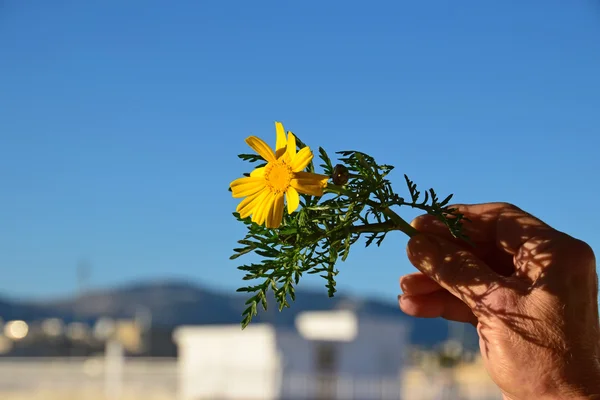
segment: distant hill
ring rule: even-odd
[[[7,298],[0,297],[0,318],[6,321],[15,319],[30,320],[34,320],[52,317],[55,311],[43,306],[14,301]]]
[[[92,322],[101,317],[120,318],[131,318],[141,311],[151,316],[152,325],[170,329],[180,325],[231,324],[239,324],[246,297],[212,290],[184,281],[166,281],[136,283],[114,288],[92,291],[77,297],[39,302],[18,302],[0,298],[0,315],[4,320],[21,319],[29,321],[55,317],[69,321],[76,320]],[[332,298],[327,297],[325,293],[298,290],[296,300],[290,308],[279,312],[275,306],[275,301],[271,300],[272,307],[266,312],[261,309],[253,322],[268,322],[280,326],[293,326],[295,318],[300,312],[306,311],[340,309],[351,309],[362,315],[396,318],[404,321],[412,327],[412,344],[430,347],[448,338],[450,325],[442,319],[419,319],[408,316],[401,312],[396,304],[339,294]],[[466,339],[469,347],[476,347],[478,342],[475,330],[470,325],[466,330]]]

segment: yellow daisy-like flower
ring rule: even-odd
[[[329,178],[328,176],[303,171],[314,157],[308,146],[297,152],[296,139],[292,132],[288,132],[287,141],[284,128],[280,122],[276,122],[276,153],[259,137],[251,136],[246,139],[246,143],[262,157],[267,163],[266,167],[257,168],[247,177],[236,179],[230,185],[233,197],[238,198],[245,197],[236,208],[242,219],[252,215],[252,221],[260,225],[264,223],[267,228],[278,228],[282,223],[284,204],[284,193],[287,198],[287,209],[289,214],[293,213],[299,206],[299,193],[317,196],[321,196]]]

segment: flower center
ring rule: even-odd
[[[285,192],[289,188],[290,184],[293,174],[291,167],[285,163],[281,161],[268,163],[266,167],[265,174],[265,180],[270,190],[274,193],[278,193]]]

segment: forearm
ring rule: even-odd
[[[546,393],[540,394],[537,396],[530,396],[526,399],[515,398],[505,394],[503,394],[503,400],[600,400],[600,373],[594,377],[587,376],[591,379],[585,383],[573,385],[559,385],[556,389],[547,391]]]

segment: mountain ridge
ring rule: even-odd
[[[242,294],[225,292],[191,281],[176,279],[158,279],[146,281],[134,281],[117,286],[93,289],[78,295],[42,300],[15,300],[0,296],[0,315],[4,320],[21,319],[29,321],[55,317],[67,322],[80,321],[91,323],[102,317],[117,319],[132,318],[141,313],[151,317],[152,325],[165,329],[173,329],[177,326],[190,325],[239,324],[246,296]],[[265,322],[284,327],[293,327],[297,314],[306,311],[319,311],[337,309],[350,309],[360,315],[387,318],[396,318],[411,326],[411,340],[413,344],[429,347],[433,346],[447,339],[450,333],[450,328],[447,321],[440,319],[420,319],[411,317],[403,313],[398,306],[378,299],[339,293],[330,299],[325,292],[303,289],[297,289],[296,301],[291,302],[291,307],[278,311],[273,297],[268,300],[270,306],[266,312],[259,307],[259,312],[252,322]],[[468,328],[465,339],[470,343],[469,347],[478,342],[474,329]]]

